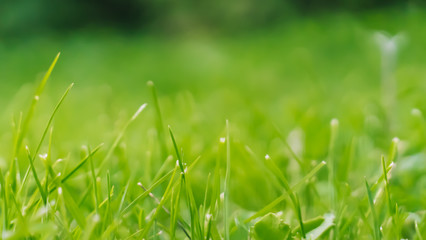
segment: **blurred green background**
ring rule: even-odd
[[[277,191],[273,191],[256,166],[247,165],[247,158],[241,149],[248,145],[261,157],[268,153],[276,157],[291,178],[297,178],[286,152],[278,141],[272,126],[276,124],[284,134],[302,132],[301,154],[306,162],[326,160],[329,143],[329,123],[332,118],[338,118],[341,126],[337,155],[344,159],[353,138],[358,143],[350,179],[353,187],[363,185],[363,175],[371,176],[380,166],[380,154],[387,153],[392,138],[396,136],[402,140],[401,156],[408,158],[401,178],[395,178],[394,189],[403,205],[412,211],[425,208],[426,184],[424,157],[424,119],[411,112],[413,108],[426,112],[426,23],[426,12],[421,1],[356,1],[352,0],[302,1],[255,0],[219,1],[135,1],[52,1],[17,1],[8,0],[0,2],[0,60],[1,152],[2,166],[6,166],[12,137],[10,122],[26,109],[35,85],[58,52],[61,56],[50,80],[45,98],[40,104],[28,140],[38,140],[48,117],[54,104],[69,83],[75,82],[75,86],[55,121],[55,140],[59,142],[56,154],[64,157],[70,150],[77,152],[80,145],[112,141],[115,133],[143,102],[152,103],[146,82],[152,80],[158,89],[165,125],[171,124],[187,158],[192,159],[201,154],[206,159],[195,178],[204,179],[215,158],[215,145],[224,132],[225,119],[230,119],[234,142],[233,159],[235,166],[245,166],[234,170],[232,201],[247,209],[257,210],[280,195]],[[381,103],[381,62],[379,49],[373,38],[373,33],[383,31],[391,35],[403,33],[406,40],[400,47],[394,72],[397,83],[395,114],[395,128],[388,127],[385,111]],[[137,162],[145,158],[155,144],[151,133],[155,127],[154,109],[151,105],[136,126],[132,126],[124,141],[129,150],[127,158]],[[125,177],[119,175],[114,179],[123,186]],[[200,181],[198,188],[202,194],[203,185]],[[327,179],[323,172],[319,179]],[[133,168],[128,171],[146,171]],[[149,183],[149,176],[143,175]]]

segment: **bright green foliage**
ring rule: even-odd
[[[302,19],[269,29],[221,38],[186,37],[165,39],[158,36],[101,36],[88,33],[63,39],[30,39],[5,48],[1,42],[0,86],[0,230],[2,239],[214,239],[303,239],[426,239],[426,122],[424,117],[426,98],[426,55],[421,51],[426,41],[426,25],[419,24],[426,16],[426,10],[410,9],[375,15],[374,11],[363,16],[333,15]],[[393,34],[402,29],[410,40],[400,50],[393,75],[398,85],[390,106],[382,103],[380,51],[371,38],[371,29],[385,29]],[[61,59],[56,58],[53,48],[63,48]]]
[[[271,240],[269,239],[283,240],[287,239],[290,235],[291,231],[289,225],[284,222],[278,215],[273,213],[269,213],[263,217],[253,226],[250,229],[251,238],[254,240]]]

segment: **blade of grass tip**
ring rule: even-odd
[[[330,199],[330,203],[331,209],[335,212],[337,209],[337,203],[336,182],[337,181],[336,174],[336,165],[335,152],[334,154],[335,149],[335,145],[338,132],[339,123],[338,119],[333,119],[331,120],[330,125],[330,134],[329,155],[328,157],[329,161],[329,165],[328,163],[329,171],[329,179]]]
[[[184,171],[184,167],[183,160],[181,158],[177,145],[176,141],[174,136],[170,125],[168,127],[171,138],[175,151],[177,159],[177,162],[179,166],[182,173],[186,172]]]
[[[120,203],[117,213],[119,214],[121,211],[124,204],[125,199],[127,195],[128,189],[130,185],[130,179],[129,179],[123,192]]]
[[[298,190],[302,185],[307,183],[322,167],[326,165],[326,163],[327,162],[323,161],[318,164],[307,174],[304,177],[291,187],[291,190],[294,191]]]
[[[384,182],[384,176],[382,172],[380,176],[375,183],[370,186],[370,190],[373,191],[375,191],[378,186],[380,186],[380,184],[383,180]],[[392,161],[386,169],[386,171],[389,175],[389,173],[395,165]]]
[[[146,108],[147,104],[148,103],[143,103],[134,114],[123,127],[118,134],[110,148],[109,148],[107,153],[104,158],[99,165],[99,170],[97,174],[97,176],[99,176],[102,169],[107,161],[112,155],[114,151],[118,145],[124,135],[125,132],[132,122],[136,120],[136,119],[145,108]]]
[[[275,163],[271,160],[269,155],[266,155],[265,158],[267,167],[271,168],[270,169],[276,176],[280,181],[284,189],[290,198],[292,202],[296,216],[297,216],[300,224],[300,228],[302,233],[303,238],[306,238],[306,234],[304,230],[300,207],[299,202],[297,195],[293,192],[289,185],[288,181],[284,175]]]
[[[41,95],[50,76],[55,66],[60,55],[60,51],[56,56],[54,60],[51,64],[48,70],[41,81],[36,90],[29,109],[21,128],[20,134],[17,135],[16,142],[14,145],[14,157],[16,157],[18,153],[20,146],[21,148],[22,141],[28,129],[29,124],[31,120],[35,110],[35,108],[39,100],[40,95]]]
[[[371,191],[367,181],[365,177],[365,183],[367,191],[368,199],[373,218],[374,228],[374,239],[376,240],[380,239],[380,228],[375,210],[374,203]]]
[[[230,137],[229,126],[229,122],[230,121],[226,120],[226,170],[225,174],[224,191],[224,218],[225,236],[225,240],[229,240],[230,239],[229,228],[230,227],[228,222],[229,210],[229,196],[230,190],[229,192],[230,182],[231,167],[230,150]]]
[[[35,152],[32,158],[32,161],[34,161],[37,155],[46,136],[52,122],[56,113],[68,94],[72,87],[73,87],[74,83],[72,83],[66,90],[55,107],[49,119],[46,127],[45,128],[41,138],[39,142]],[[26,177],[31,169],[28,168],[24,177],[22,184],[23,186],[25,183]]]
[[[393,208],[394,205],[393,205],[390,194],[389,183],[387,176],[386,165],[384,156],[382,154],[381,158],[383,174],[384,178],[385,188],[385,192],[388,203],[388,212],[392,219],[393,229],[398,240],[399,238],[400,240],[400,232],[398,228],[397,219],[395,215],[395,212]]]
[[[187,165],[183,162],[183,160],[179,152],[177,144],[171,128],[169,124],[169,131],[172,142],[176,153],[177,159],[177,166],[179,166],[181,171],[181,184],[185,186],[186,192],[186,198],[188,207],[190,211],[191,221],[191,237],[195,239],[197,238],[196,233],[200,238],[201,231],[201,227],[199,226],[199,222],[197,210],[195,203],[195,201],[193,197],[192,190],[190,183],[186,179],[187,168],[183,166]]]
[[[143,239],[145,238],[149,231],[152,225],[156,219],[160,211],[160,210],[164,205],[168,199],[169,195],[170,195],[171,191],[172,184],[177,170],[177,166],[175,166],[174,171],[173,169],[172,175],[161,200],[156,209],[154,214],[146,225],[144,230],[141,234],[140,238]]]
[[[32,172],[37,186],[42,197],[42,199],[45,206],[47,203],[46,195],[41,184],[34,166],[32,158],[30,154],[30,152],[28,146],[26,146],[27,153],[29,162],[30,163],[30,167]]]
[[[388,165],[392,162],[395,162],[397,155],[398,143],[400,142],[399,138],[395,137],[392,140],[391,145],[389,150],[389,154],[388,161],[386,161],[386,165]]]
[[[166,138],[165,137],[164,128],[161,111],[158,99],[156,87],[152,81],[148,81],[147,84],[151,91],[153,101],[156,112],[156,126],[158,134],[158,137],[162,159],[164,159],[165,155],[168,151],[167,150]]]

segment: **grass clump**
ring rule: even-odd
[[[392,127],[386,124],[389,113],[381,107],[380,98],[372,94],[358,101],[353,98],[337,103],[316,92],[304,97],[287,95],[277,100],[270,96],[249,98],[242,93],[212,87],[210,95],[204,96],[205,91],[181,91],[171,92],[162,85],[155,86],[152,80],[138,90],[131,101],[117,100],[115,89],[105,88],[105,96],[93,90],[87,99],[78,84],[69,86],[49,115],[43,115],[51,109],[52,97],[57,92],[55,86],[48,81],[58,60],[57,56],[31,97],[28,112],[13,120],[12,129],[2,126],[2,140],[11,142],[10,148],[0,146],[1,230],[3,239],[228,239],[402,239],[424,239],[426,230],[424,178],[426,172],[424,166],[424,120],[419,106],[413,106],[395,97],[392,105],[401,107],[395,110],[403,113],[416,107],[413,116],[392,114]],[[347,87],[344,82],[339,88],[335,83],[326,82],[326,89],[337,87],[336,92]],[[99,97],[99,106],[94,109],[90,102],[96,102]],[[20,113],[19,105],[11,109]],[[414,102],[421,102],[420,96]]]

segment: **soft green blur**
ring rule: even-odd
[[[149,185],[164,159],[158,148],[154,105],[146,83],[153,80],[158,91],[164,126],[170,125],[184,153],[184,159],[190,162],[201,155],[201,161],[193,175],[196,201],[202,202],[207,175],[214,167],[219,139],[225,136],[225,119],[230,121],[232,148],[231,198],[233,211],[241,211],[248,216],[248,211],[257,211],[279,196],[281,192],[273,186],[256,163],[269,153],[293,183],[307,172],[295,163],[276,134],[274,124],[288,140],[289,144],[310,168],[329,157],[330,122],[334,117],[339,120],[339,132],[335,156],[341,166],[349,157],[351,144],[356,144],[349,173],[338,172],[338,178],[345,179],[347,174],[348,192],[364,187],[364,175],[371,183],[381,171],[380,155],[388,153],[392,138],[397,137],[401,140],[396,170],[392,173],[391,187],[394,200],[408,212],[424,211],[426,204],[425,123],[421,112],[426,112],[426,55],[424,49],[426,38],[426,25],[421,23],[426,17],[426,10],[413,7],[402,10],[392,9],[371,10],[360,14],[337,12],[299,17],[268,27],[235,33],[217,33],[201,30],[179,35],[144,32],[125,34],[115,31],[78,31],[66,34],[41,35],[25,38],[0,40],[0,168],[7,169],[12,152],[12,121],[17,121],[20,111],[26,113],[34,88],[57,53],[61,55],[38,107],[25,143],[34,148],[57,101],[70,83],[76,83],[54,121],[53,145],[55,158],[72,159],[80,154],[81,146],[87,144],[93,147],[103,142],[110,145],[116,134],[142,103],[148,102],[148,107],[131,126],[108,164],[117,193],[122,190],[130,176]],[[396,102],[392,107],[394,125],[392,126],[382,103],[380,51],[373,36],[378,30],[391,34],[404,33],[405,39],[399,49],[394,75],[397,83]],[[327,197],[327,170],[322,170],[318,176],[318,193],[300,191],[305,218],[312,218],[324,213],[324,203],[314,202]],[[76,186],[84,187],[85,177],[74,179]],[[258,159],[254,159],[246,152],[246,146],[253,150]],[[167,137],[168,155],[173,153],[171,143]],[[349,202],[356,201],[349,196],[340,196]],[[121,165],[125,158],[129,166]],[[21,168],[27,163],[23,157]],[[67,164],[76,165],[77,160]],[[137,196],[134,189],[131,196]]]

